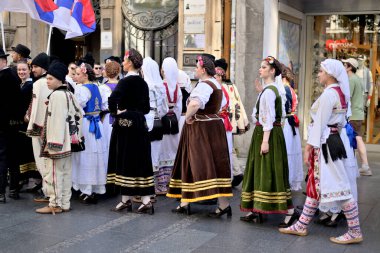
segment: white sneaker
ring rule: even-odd
[[[360,175],[365,176],[372,176],[372,172],[370,168],[367,166],[361,166],[363,167],[359,169]]]

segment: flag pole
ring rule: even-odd
[[[46,54],[49,55],[50,55],[50,44],[51,40],[52,28],[53,28],[50,24],[49,30],[49,34],[47,43],[47,47]]]
[[[50,55],[50,48],[51,40],[52,28],[53,28],[51,24],[49,28],[49,33],[48,37],[47,46],[46,54],[49,55]],[[54,0],[55,5],[57,2],[57,0]]]
[[[2,42],[4,52],[6,52],[5,37],[4,27],[3,20],[3,12],[0,12],[0,20],[1,26]]]

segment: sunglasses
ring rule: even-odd
[[[94,67],[95,70],[100,70],[104,68],[101,67]]]

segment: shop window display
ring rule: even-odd
[[[365,138],[368,143],[380,144],[380,110],[379,106],[380,73],[380,15],[362,14],[364,15],[337,15],[315,16],[314,19],[313,47],[312,62],[313,66],[312,77],[312,88],[311,99],[313,103],[319,97],[323,90],[317,79],[318,71],[321,62],[327,58],[332,58],[341,60],[351,58],[357,59],[360,65],[356,74],[362,79],[364,94],[364,106],[366,114],[365,125]]]

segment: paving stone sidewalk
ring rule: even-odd
[[[174,214],[169,211],[178,204],[176,200],[158,196],[158,201],[155,205],[155,214],[151,216],[132,213],[117,213],[109,211],[119,200],[119,198],[101,199],[97,205],[85,206],[76,199],[72,200],[72,212],[54,215],[41,215],[33,211],[42,205],[34,203],[32,194],[23,193],[18,201],[10,200],[5,204],[0,204],[0,253],[12,252],[23,253],[44,252],[48,253],[55,252],[139,252],[143,253],[164,252],[196,253],[251,252],[271,252],[348,253],[380,253],[380,196],[379,192],[380,180],[380,153],[369,153],[369,160],[374,175],[370,177],[362,177],[358,179],[360,218],[365,240],[362,244],[349,246],[337,245],[329,242],[329,237],[343,234],[347,228],[344,221],[336,228],[329,228],[311,223],[308,237],[299,237],[280,234],[277,230],[277,225],[282,219],[281,215],[277,215],[266,218],[263,224],[245,223],[239,220],[239,216],[243,215],[239,210],[240,189],[235,189],[231,204],[233,211],[233,216],[230,220],[225,217],[218,219],[207,218],[207,213],[212,210],[215,206],[192,205],[193,215],[189,216]],[[294,196],[295,205],[302,205],[304,198],[301,192],[297,192]]]

